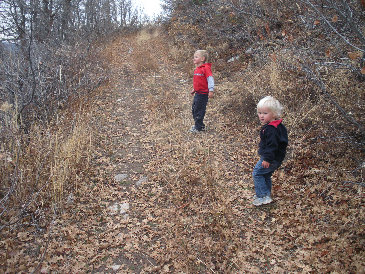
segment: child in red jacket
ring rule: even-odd
[[[208,54],[206,50],[197,50],[194,55],[194,63],[196,67],[194,71],[193,84],[194,89],[191,93],[191,96],[195,94],[192,106],[192,113],[194,120],[195,124],[191,127],[190,132],[195,133],[205,130],[205,126],[203,122],[206,111],[207,101],[208,103],[208,98],[213,98],[214,80],[211,69],[211,63],[207,63],[208,59]]]

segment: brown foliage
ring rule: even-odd
[[[363,233],[360,229],[364,218],[363,175],[363,136],[359,128],[346,120],[334,101],[359,123],[363,123],[364,93],[356,72],[358,58],[348,59],[346,65],[331,66],[320,58],[334,58],[335,65],[339,57],[354,51],[348,45],[334,46],[339,40],[333,37],[324,40],[322,24],[313,24],[318,18],[306,6],[284,1],[262,1],[249,11],[255,16],[245,20],[242,1],[229,1],[214,13],[209,13],[209,2],[202,1],[195,16],[176,16],[168,27],[169,37],[146,32],[138,35],[118,38],[106,45],[104,55],[110,65],[113,77],[107,86],[102,86],[90,100],[90,110],[93,114],[92,123],[95,135],[92,167],[79,185],[76,203],[67,206],[45,235],[49,243],[48,247],[28,231],[6,231],[0,245],[7,247],[1,254],[1,262],[11,270],[25,265],[33,270],[40,260],[43,271],[80,272],[110,270],[115,263],[125,272],[185,272],[189,273],[288,272],[360,272],[364,267]],[[273,177],[274,204],[257,208],[251,205],[253,190],[251,171],[257,159],[258,128],[255,106],[259,99],[268,94],[276,96],[285,106],[284,122],[289,130],[290,144],[286,160],[281,168]],[[215,98],[209,102],[206,120],[207,132],[192,136],[187,132],[191,125],[191,57],[196,48],[208,48],[213,58],[213,71],[216,82]],[[110,216],[108,206],[119,201],[128,201],[131,205],[130,216]],[[130,173],[130,180],[116,183],[112,176],[123,171]],[[148,175],[148,181],[140,187],[134,185],[140,175]],[[188,6],[182,4],[177,11],[187,14]],[[210,37],[204,34],[215,28],[219,30]],[[48,250],[42,262],[40,251]],[[209,22],[201,18],[211,20],[206,28],[198,27]],[[229,21],[233,28],[225,29]],[[237,30],[248,25],[244,32]],[[234,62],[226,62],[235,55]],[[27,250],[27,256],[23,257],[23,250]]]

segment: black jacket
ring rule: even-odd
[[[260,133],[259,155],[266,161],[270,163],[274,161],[281,163],[284,159],[286,154],[286,150],[288,143],[288,138],[287,131],[286,127],[282,124],[282,120],[276,120],[265,125],[261,128]]]

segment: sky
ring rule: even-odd
[[[162,1],[160,0],[134,0],[133,2],[143,8],[145,14],[150,17],[152,18],[162,12],[162,8],[161,7]]]

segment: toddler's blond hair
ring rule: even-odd
[[[208,52],[205,50],[198,50],[194,53],[198,53],[200,56],[205,58],[204,62],[208,62],[209,56]]]
[[[265,107],[269,108],[274,114],[275,118],[279,118],[282,116],[283,108],[283,107],[278,100],[271,96],[267,96],[263,98],[262,98],[257,105],[257,110]]]

